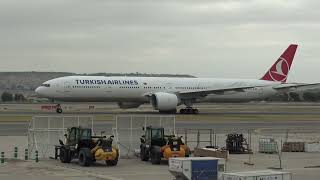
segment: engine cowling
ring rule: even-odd
[[[169,93],[161,92],[157,92],[152,95],[151,102],[154,109],[161,111],[169,111],[176,110],[177,107],[179,103],[179,99],[178,99],[177,95]]]
[[[138,108],[141,104],[142,103],[132,102],[118,102],[118,106],[122,109],[123,109]]]

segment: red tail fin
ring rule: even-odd
[[[293,60],[296,50],[298,45],[294,44],[291,44],[283,53],[273,65],[266,73],[261,79],[262,80],[272,81],[281,82],[286,82],[288,76]]]

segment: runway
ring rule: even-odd
[[[193,105],[195,108],[199,109],[201,115],[271,115],[320,115],[320,103],[266,103],[256,102],[254,103],[240,103],[198,104]],[[63,114],[77,114],[84,115],[89,114],[102,115],[125,114],[154,114],[158,115],[160,113],[158,111],[154,110],[152,106],[148,104],[141,105],[139,108],[127,109],[120,109],[116,104],[110,103],[100,103],[96,104],[92,103],[83,104],[70,103],[72,104],[62,104]],[[55,110],[52,108],[56,104],[0,104],[0,115],[51,115],[56,114]]]
[[[271,121],[263,122],[241,121],[215,122],[205,121],[195,121],[197,122],[189,121],[176,121],[176,129],[212,129],[216,131],[229,131],[234,130],[238,131],[255,130],[260,129],[277,130],[277,129],[282,131],[287,130],[313,131],[318,130],[320,133],[320,121]],[[29,122],[2,122],[0,125],[0,136],[23,136],[27,135]],[[94,122],[94,130],[97,132],[104,131],[111,132],[112,125],[112,121],[107,121],[103,122]]]
[[[320,104],[316,103],[251,103],[233,104],[230,103],[226,104],[198,104],[201,114],[195,115],[184,115],[176,114],[176,129],[189,129],[194,128],[198,129],[231,130],[266,129],[293,129],[316,130],[320,130]],[[93,116],[97,119],[94,123],[94,130],[98,131],[112,129],[112,118],[116,115],[154,116],[167,116],[164,114],[160,114],[152,109],[151,105],[145,105],[137,109],[123,110],[119,109],[115,104],[95,104],[95,109],[88,109],[89,104],[71,104],[65,105],[65,110],[62,114],[58,114],[53,110],[49,111],[39,109],[43,104],[0,104],[0,136],[6,136],[17,135],[22,136],[27,134],[28,122],[34,116]]]

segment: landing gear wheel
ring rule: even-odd
[[[199,114],[199,110],[197,109],[193,109],[193,114]]]
[[[193,109],[191,108],[187,108],[186,110],[186,114],[193,114]]]
[[[57,104],[56,107],[56,112],[58,113],[62,113],[62,108],[60,104]]]
[[[159,113],[164,114],[176,114],[177,110],[175,109],[173,110],[164,110],[166,111],[159,110]]]
[[[185,109],[180,109],[180,114],[199,114],[199,110],[198,109],[188,108],[183,108]]]
[[[186,109],[180,109],[180,114],[185,114],[186,113]]]
[[[62,113],[62,109],[61,108],[57,108],[56,111],[57,113],[61,114]]]

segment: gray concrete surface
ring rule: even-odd
[[[168,166],[166,162],[164,162],[160,165],[153,165],[149,162],[143,162],[138,159],[120,159],[118,166],[114,167],[107,167],[104,163],[99,162],[90,167],[80,167],[75,160],[68,164],[63,164],[56,160],[49,160],[45,159],[37,163],[31,160],[27,161],[14,161],[10,160],[4,165],[0,165],[0,179],[17,180],[22,178],[25,180],[50,179],[79,179],[100,180],[104,179],[117,180],[147,180],[151,179],[156,180],[175,179],[168,171]],[[283,153],[282,159],[284,171],[288,171],[293,173],[293,180],[318,180],[320,175],[319,168],[304,168],[311,165],[320,166],[320,153]],[[273,167],[279,167],[279,161],[277,155],[261,154],[254,154],[251,162],[255,164],[253,166],[245,165],[244,162],[248,162],[249,155],[232,155],[228,161],[226,167],[227,172],[258,170],[267,169]]]

